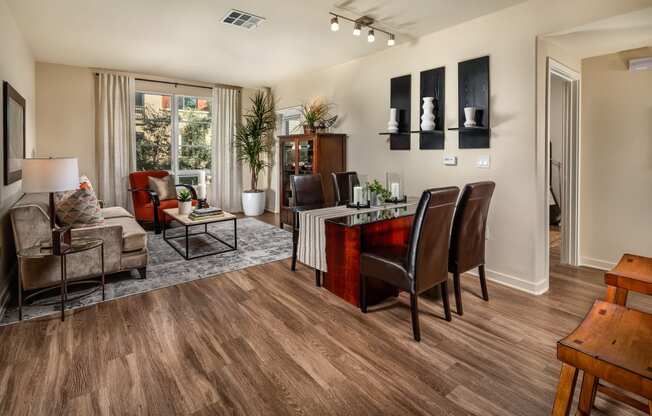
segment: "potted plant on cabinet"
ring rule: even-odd
[[[271,166],[267,157],[271,151],[276,120],[273,97],[268,93],[259,90],[254,96],[250,98],[251,106],[249,112],[244,115],[244,120],[241,126],[237,129],[234,142],[238,158],[249,166],[251,173],[251,189],[242,192],[242,204],[245,215],[250,216],[260,215],[264,212],[265,204],[265,191],[258,189],[258,181],[260,172],[265,168]]]
[[[303,120],[303,124],[304,134],[309,134],[314,133],[319,126],[325,123],[330,116],[330,109],[332,108],[332,104],[325,102],[318,98],[309,103],[302,104],[301,109],[301,113]]]

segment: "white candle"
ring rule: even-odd
[[[360,186],[354,186],[353,189],[353,204],[363,203],[362,202],[362,187]]]
[[[204,184],[199,184],[195,186],[197,194],[198,199],[205,199],[206,197],[206,185]]]
[[[399,194],[400,192],[400,188],[399,183],[395,182],[393,182],[390,187],[391,189],[391,197],[394,199],[398,199],[400,198]]]

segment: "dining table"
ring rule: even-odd
[[[330,203],[293,208],[299,224],[297,250],[298,261],[320,272],[323,277],[323,287],[354,306],[360,306],[360,254],[366,251],[383,250],[389,249],[397,253],[406,253],[411,229],[419,198],[407,198],[405,202],[397,203],[384,203],[374,206],[360,208]],[[395,288],[379,280],[369,279],[367,291],[369,305],[375,304],[398,294]]]

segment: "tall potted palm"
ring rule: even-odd
[[[260,215],[264,212],[265,204],[265,191],[258,189],[259,175],[264,168],[271,166],[268,157],[271,151],[276,120],[273,97],[268,93],[259,90],[251,99],[251,108],[244,116],[243,124],[237,128],[234,144],[238,158],[249,166],[251,173],[250,189],[242,192],[242,202],[245,215],[250,216]]]

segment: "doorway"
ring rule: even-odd
[[[579,139],[580,129],[580,103],[580,74],[575,71],[548,57],[547,86],[547,111],[546,115],[547,137],[547,187],[547,210],[549,233],[548,257],[562,264],[579,265],[579,171],[580,149]]]

